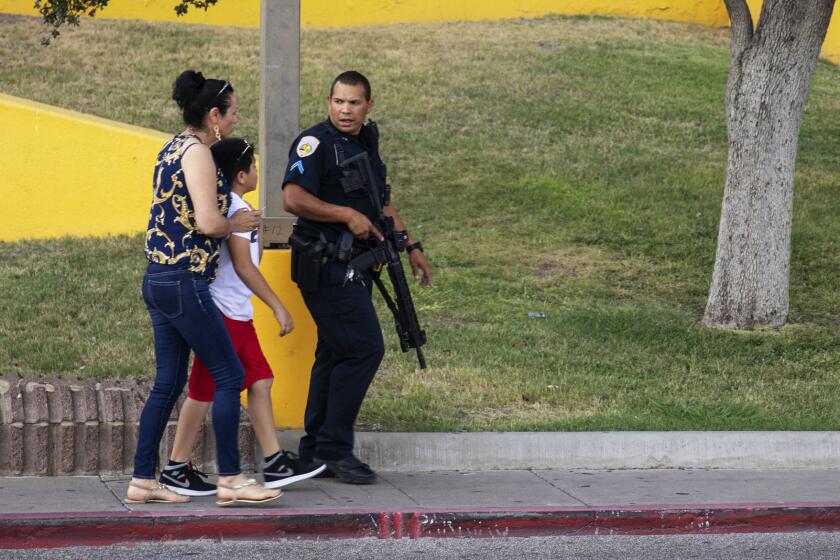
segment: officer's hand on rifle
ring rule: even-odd
[[[355,237],[362,240],[368,239],[371,235],[381,241],[385,240],[381,233],[365,215],[348,207],[347,217],[345,221],[348,228]]]
[[[432,286],[432,278],[429,264],[421,250],[414,250],[409,253],[409,262],[415,279],[419,279],[419,285],[422,287],[428,287]]]

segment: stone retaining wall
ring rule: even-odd
[[[0,377],[0,476],[31,475],[104,474],[109,475],[132,474],[139,416],[151,386],[149,381],[136,381],[60,379],[54,377],[6,375]],[[192,457],[195,466],[205,472],[216,472],[215,441],[209,415],[201,429]],[[242,469],[246,472],[254,469],[255,439],[246,413],[243,409],[240,418],[239,443]],[[160,448],[160,459],[167,460],[174,439],[177,417],[184,399],[182,395],[168,423]]]

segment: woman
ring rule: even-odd
[[[143,296],[150,314],[154,333],[157,370],[153,388],[141,414],[133,477],[128,488],[127,501],[134,503],[159,502],[172,503],[190,500],[162,486],[155,478],[159,444],[173,407],[186,382],[188,360],[191,348],[207,366],[216,383],[212,414],[217,450],[219,505],[265,502],[280,497],[281,491],[267,489],[240,473],[238,446],[239,400],[244,374],[221,316],[211,298],[209,284],[215,276],[222,239],[230,233],[251,231],[260,224],[259,212],[243,210],[226,219],[230,198],[229,186],[214,163],[209,145],[230,134],[237,123],[237,99],[229,80],[206,79],[199,73],[189,70],[177,77],[173,87],[173,98],[182,110],[186,130],[172,138],[160,152],[155,166],[153,198],[145,249],[149,263],[142,285]]]

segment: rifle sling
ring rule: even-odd
[[[381,279],[377,274],[372,276],[374,282],[379,290],[388,307],[394,316],[395,318],[399,319],[399,311],[395,303],[388,292],[384,284]]]

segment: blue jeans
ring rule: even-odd
[[[215,382],[215,390],[212,413],[217,452],[218,474],[224,476],[239,474],[238,434],[240,402],[239,396],[244,380],[244,371],[232,345],[228,331],[219,312],[212,299],[207,281],[198,274],[165,265],[149,264],[142,285],[142,293],[150,315],[153,328],[157,368],[153,387],[141,414],[134,468],[134,477],[144,479],[155,479],[159,445],[172,410],[186,383],[189,354],[191,348],[208,368]]]

